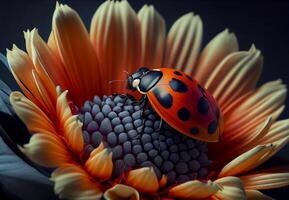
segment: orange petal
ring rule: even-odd
[[[144,5],[138,13],[138,18],[140,22],[141,38],[141,62],[140,62],[142,66],[147,66],[155,68],[161,67],[163,62],[165,42],[166,32],[166,26],[165,21],[161,15],[157,12],[155,8],[151,5],[150,6]]]
[[[94,200],[99,199],[102,197],[102,193],[98,186],[84,170],[77,166],[72,164],[65,164],[59,168],[54,171],[51,176],[51,180],[54,181],[54,190],[56,194],[58,194],[61,199],[86,200]]]
[[[72,151],[78,154],[82,152],[84,145],[84,141],[82,133],[82,124],[79,119],[77,115],[72,115],[72,113],[67,100],[67,95],[68,91],[63,91],[65,92],[60,93],[57,100],[57,115],[60,122],[59,126],[61,127],[65,140]]]
[[[105,199],[110,200],[120,200],[118,199],[127,200],[138,200],[140,199],[138,191],[133,188],[126,185],[120,184],[118,184],[113,187],[107,190],[104,194]]]
[[[126,80],[126,75],[122,72],[125,70],[131,73],[135,71],[140,66],[141,46],[140,25],[136,14],[127,1],[105,1],[98,9],[95,13],[91,22],[90,37],[93,45],[97,54],[102,71],[101,79],[103,84],[102,90],[107,94],[111,93],[112,90],[119,93],[125,89],[125,85],[119,85],[121,86],[107,84],[110,80]]]
[[[87,160],[85,166],[88,172],[93,176],[98,179],[102,181],[107,179],[111,177],[113,167],[112,156],[112,152],[106,148],[100,151],[97,149],[93,150],[97,152],[98,153],[92,152],[91,153],[90,158]]]
[[[280,80],[276,81],[273,81],[266,84],[261,87],[254,92],[251,93],[240,101],[235,101],[238,103],[232,105],[236,105],[231,108],[224,113],[225,123],[224,125],[225,129],[221,139],[221,145],[213,145],[210,147],[212,152],[226,152],[226,149],[235,147],[235,145],[241,145],[240,141],[244,141],[248,140],[248,137],[253,135],[258,132],[260,126],[270,115],[272,118],[272,123],[276,120],[283,110],[284,108],[284,103],[286,96],[287,90]],[[216,154],[212,154],[213,157],[218,159],[219,153],[214,153]],[[223,155],[222,158],[226,158]]]
[[[33,62],[36,70],[42,80],[47,86],[51,94],[55,97],[56,97],[55,90],[55,85],[59,85],[63,88],[67,88],[68,82],[62,65],[61,64],[60,59],[59,61],[48,46],[39,35],[37,29],[33,29],[32,32],[28,31],[24,33],[26,42],[26,47],[27,51]]]
[[[27,97],[32,101],[38,105],[41,103],[39,101],[40,97],[37,87],[36,86],[33,78],[32,75],[33,64],[31,60],[27,54],[23,51],[16,47],[16,45],[13,45],[12,51],[8,50],[7,51],[7,59],[12,73],[15,79],[22,90]]]
[[[7,50],[7,58],[13,74],[18,84],[28,98],[48,113],[53,113],[54,109],[53,108],[53,103],[55,100],[55,92],[51,91],[53,86],[53,82],[42,82],[50,79],[44,75],[42,77],[48,78],[45,80],[41,80],[36,72],[33,64],[31,60],[27,54],[23,51],[19,49],[14,45],[12,51]]]
[[[245,193],[246,191],[247,200],[274,200],[274,199],[264,194],[257,190],[246,190]]]
[[[277,146],[276,144],[269,144],[265,145],[260,145],[239,156],[227,164],[221,171],[218,177],[222,177],[235,175],[239,174],[244,173],[252,169],[253,169],[262,163],[263,163],[263,160],[271,154]]]
[[[193,72],[193,77],[197,80],[203,85],[205,84],[208,78],[212,72],[223,59],[228,55],[234,52],[238,51],[239,47],[238,46],[238,42],[236,37],[233,33],[229,33],[228,29],[226,29],[210,41],[201,54],[197,65]]]
[[[232,199],[237,200],[246,200],[246,194],[244,190],[244,187],[242,182],[239,178],[235,177],[225,177],[215,181],[214,183],[219,185],[222,188],[219,190],[213,195],[213,199],[232,200]]]
[[[192,13],[188,13],[177,20],[173,25],[168,34],[166,46],[166,52],[165,57],[164,66],[169,67],[174,67],[187,73],[191,74],[197,59],[201,45],[203,33],[203,27],[202,22],[199,16]]]
[[[69,151],[67,149],[63,143],[56,135],[52,134],[36,133],[30,139],[29,143],[24,145],[22,149],[23,152],[33,161],[40,165],[47,167],[56,167],[64,163],[68,162],[71,158]]]
[[[250,131],[243,133],[242,137],[242,141],[240,144],[240,140],[237,140],[237,138],[240,138],[238,133],[234,136],[225,138],[222,140],[222,146],[223,144],[227,144],[229,145],[234,148],[230,151],[225,151],[223,155],[219,155],[220,157],[224,157],[233,158],[237,155],[239,155],[255,147],[256,145],[261,144],[262,139],[268,132],[272,124],[272,117],[268,117],[265,121],[260,124],[256,124],[256,129],[255,127],[254,132]]]
[[[66,5],[57,5],[53,17],[53,21],[52,25],[53,29],[54,37],[61,59],[64,65],[66,74],[71,85],[70,84],[69,90],[74,101],[78,106],[82,104],[85,99],[90,99],[96,94],[100,95],[101,93],[100,79],[96,77],[100,74],[96,56],[92,46],[90,42],[89,37],[84,25],[79,16],[75,11]]]
[[[253,45],[248,52],[239,52],[230,54],[221,61],[219,65],[215,68],[209,76],[205,86],[209,91],[211,91],[221,108],[225,108],[231,103],[238,98],[252,90],[255,89],[257,81],[258,81],[262,70],[262,64],[263,58],[259,50],[258,51]]]
[[[82,124],[78,118],[78,116],[71,116],[65,123],[63,133],[64,131],[64,136],[68,145],[73,152],[80,154],[82,151],[84,147],[84,141],[82,133]]]
[[[241,179],[244,183],[246,189],[255,190],[259,190],[272,189],[282,187],[289,185],[289,170],[288,166],[283,166],[285,167],[278,167],[270,168],[266,170],[258,171],[248,175],[242,176],[240,177]]]
[[[130,185],[135,188],[139,191],[147,193],[153,193],[158,191],[159,187],[158,179],[157,178],[153,168],[145,167],[137,169],[134,170],[131,170],[128,174],[127,180],[126,180],[128,185]]]
[[[196,180],[192,180],[194,181],[189,181],[182,184],[178,185],[174,187],[169,190],[169,196],[176,198],[187,198],[192,199],[207,198],[214,194],[219,190],[221,189],[217,184],[211,181],[203,182]]]
[[[20,118],[25,124],[30,132],[33,133],[39,132],[46,133],[52,133],[57,134],[53,124],[44,112],[32,102],[19,92],[12,92],[10,95],[10,102],[12,105],[15,111]]]

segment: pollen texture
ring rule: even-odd
[[[208,173],[207,169],[211,162],[207,156],[207,143],[194,140],[176,131],[163,121],[161,125],[159,116],[149,107],[144,109],[136,102],[127,99],[125,95],[113,95],[111,96],[103,96],[102,98],[95,96],[92,101],[86,101],[80,110],[79,117],[83,123],[83,134],[86,145],[86,153],[88,154],[102,142],[108,148],[112,151],[114,165],[112,178],[117,178],[129,170],[149,166],[153,168],[159,180],[165,174],[168,178],[168,185],[185,182],[190,180],[199,179],[205,179]]]

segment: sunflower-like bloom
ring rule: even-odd
[[[256,84],[262,71],[262,55],[254,45],[247,51],[239,51],[237,39],[234,34],[226,30],[220,33],[200,51],[203,32],[203,26],[200,17],[191,13],[184,15],[176,21],[167,33],[165,19],[151,6],[145,5],[137,14],[126,1],[106,1],[98,8],[93,17],[89,33],[77,13],[67,5],[57,5],[53,16],[52,31],[47,43],[39,36],[37,29],[25,32],[26,53],[15,46],[7,52],[7,58],[12,72],[23,93],[11,92],[10,101],[16,113],[25,124],[32,135],[29,142],[20,148],[30,159],[40,165],[54,168],[51,178],[54,182],[54,191],[60,198],[71,199],[194,199],[272,199],[259,191],[289,185],[289,172],[287,167],[282,166],[258,171],[252,171],[265,162],[280,150],[289,141],[289,120],[276,121],[283,110],[287,87],[279,80],[270,82],[256,88]],[[108,84],[112,80],[126,80],[124,70],[132,73],[142,66],[147,66],[151,68],[170,67],[180,70],[192,76],[212,94],[218,103],[224,118],[224,132],[218,143],[206,143],[194,140],[179,133],[166,124],[158,131],[160,120],[156,113],[150,108],[144,110],[145,115],[140,115],[140,106],[124,100],[125,88],[123,82]]]

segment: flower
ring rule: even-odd
[[[23,93],[13,91],[10,95],[10,101],[16,113],[25,124],[32,135],[29,142],[20,148],[31,160],[40,165],[55,168],[51,176],[55,192],[60,198],[71,199],[151,199],[155,198],[168,199],[266,199],[271,199],[258,190],[281,187],[289,184],[288,167],[278,167],[257,171],[252,171],[279,151],[289,140],[289,120],[276,121],[283,108],[287,90],[280,80],[267,83],[260,87],[256,87],[262,68],[262,54],[253,46],[247,51],[239,51],[237,39],[234,34],[226,30],[217,35],[200,53],[202,34],[202,22],[199,16],[190,13],[177,20],[167,34],[164,18],[151,6],[145,6],[136,14],[126,1],[117,2],[107,1],[98,8],[93,18],[89,35],[77,13],[66,5],[57,5],[53,16],[52,31],[47,44],[39,35],[37,29],[25,32],[26,48],[27,53],[14,46],[11,51],[7,50],[7,58],[12,72]],[[156,129],[161,121],[151,108],[145,109],[144,116],[140,115],[140,107],[121,97],[125,91],[123,83],[107,84],[111,80],[125,80],[124,70],[132,72],[141,66],[158,67],[171,67],[185,72],[195,78],[202,85],[210,91],[218,103],[224,116],[224,132],[219,143],[210,144],[193,140],[181,135],[167,125],[158,133]],[[144,134],[137,129],[144,124]]]

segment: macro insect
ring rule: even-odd
[[[210,93],[205,89],[195,80],[188,75],[181,71],[169,68],[152,69],[152,70],[145,67],[142,67],[132,74],[128,74],[127,84],[127,88],[130,92],[130,94],[136,93],[142,95],[139,103],[145,106],[149,102],[151,106],[161,118],[163,120],[172,127],[181,133],[198,140],[209,142],[217,142],[223,131],[223,118],[219,108],[216,102]]]

